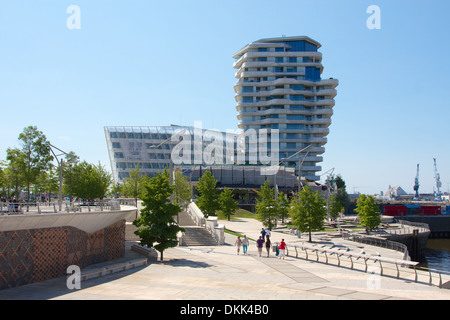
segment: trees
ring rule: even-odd
[[[100,163],[96,166],[85,161],[84,161],[72,167],[73,173],[73,195],[83,199],[90,200],[98,198],[103,198],[106,194],[111,183],[111,175],[102,167]]]
[[[284,193],[280,193],[279,192],[277,201],[278,209],[278,216],[282,221],[283,224],[284,222],[286,217],[288,217],[290,201],[289,200]]]
[[[298,195],[298,198],[294,198],[291,203],[290,213],[292,218],[292,223],[302,232],[309,232],[309,242],[311,242],[311,232],[314,231],[323,229],[324,220],[326,217],[327,212],[326,207],[326,202],[317,190],[315,193],[309,186],[305,186]]]
[[[258,216],[258,218],[263,224],[265,226],[271,230],[276,224],[278,216],[278,204],[274,194],[274,189],[270,187],[269,180],[266,180],[264,184],[261,187],[259,194],[259,198],[256,205],[255,210]]]
[[[175,185],[174,193],[175,197],[174,197],[173,201],[183,207],[183,206],[187,206],[187,205],[192,197],[192,187],[187,179],[186,179],[181,171],[175,171],[174,176],[174,187]]]
[[[200,178],[198,182],[197,189],[199,193],[197,205],[202,212],[206,218],[212,215],[215,215],[217,210],[219,209],[219,205],[217,197],[216,186],[217,182],[214,177],[210,171],[206,171]]]
[[[161,253],[161,260],[163,260],[163,255],[164,249],[177,246],[177,233],[185,230],[177,225],[174,218],[180,211],[179,205],[170,202],[170,198],[175,187],[169,184],[169,175],[165,169],[164,172],[153,178],[149,179],[149,181],[145,186],[146,191],[142,194],[143,206],[141,213],[141,217],[137,219],[132,223],[139,228],[135,232],[141,239],[141,245],[145,245],[149,247],[153,247]]]
[[[355,211],[358,212],[358,216],[360,219],[360,224],[370,230],[376,229],[381,222],[381,219],[378,205],[376,203],[374,197],[365,195],[366,194],[360,194],[359,198],[358,198],[356,207]]]
[[[146,176],[140,174],[140,170],[139,166],[130,172],[130,177],[126,178],[120,188],[122,194],[127,197],[133,197],[135,200],[135,204],[137,207],[137,199],[142,195],[145,190],[145,184],[148,180],[150,176]]]
[[[240,207],[238,207],[238,203],[234,200],[232,190],[231,190],[226,187],[225,187],[219,196],[218,200],[220,207],[220,209],[223,213],[228,219],[229,222],[230,220],[231,215]]]
[[[35,183],[41,171],[44,171],[48,169],[53,158],[51,155],[50,144],[47,140],[45,135],[34,126],[27,126],[19,136],[19,142],[21,146],[20,152],[23,154],[23,163],[24,165],[23,178],[27,188],[27,201],[30,202],[30,185]]]

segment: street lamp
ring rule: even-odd
[[[63,175],[63,171],[64,159],[62,159],[58,160],[58,156],[68,155],[67,154],[67,153],[56,147],[50,144],[50,147],[51,151],[55,157],[59,167],[59,190],[58,201],[59,211],[62,211],[62,189]],[[54,152],[53,148],[63,153],[61,154],[56,155],[55,150]],[[67,163],[72,164],[76,163],[76,161],[72,160],[67,162]]]
[[[292,158],[298,154],[306,150],[312,146],[311,144],[306,147],[296,152],[292,155],[287,158],[282,158],[279,163],[278,166],[283,162],[285,162]],[[300,192],[301,178],[301,167],[303,162],[307,156],[309,152],[309,149],[302,161],[301,162],[299,157],[299,190]],[[275,195],[277,199],[278,197],[278,189],[276,181],[277,177],[278,169],[277,172],[275,175]]]

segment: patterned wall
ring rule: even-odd
[[[73,227],[61,227],[27,230],[21,230],[0,232],[0,289],[9,288],[41,281],[66,275],[67,266],[77,265],[81,268],[95,263],[121,258],[125,252],[125,219],[105,228],[90,234]]]

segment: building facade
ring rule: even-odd
[[[317,50],[322,46],[306,36],[263,39],[251,43],[247,45],[233,55],[235,61],[233,66],[237,71],[234,76],[239,80],[234,87],[236,94],[238,126],[241,130],[279,129],[279,159],[288,165],[295,166],[297,175],[301,166],[301,176],[313,181],[320,180],[316,173],[322,170],[318,163],[323,161],[322,156],[324,152],[334,107],[338,80],[332,78],[328,79],[320,79],[323,70],[322,61],[322,54]],[[304,152],[296,153],[305,148]]]
[[[250,164],[243,158],[239,162],[239,134],[204,129],[197,127],[170,125],[172,126],[130,127],[109,126],[104,128],[114,183],[122,183],[126,178],[130,177],[130,173],[138,168],[141,174],[153,177],[165,169],[180,170],[190,181],[194,182],[198,180],[206,170],[210,171],[218,182],[219,186],[256,188],[263,184],[267,178],[274,185],[293,190],[297,186],[298,181],[293,168],[284,167],[276,173],[272,166],[259,163]]]

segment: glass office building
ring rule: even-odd
[[[235,134],[186,126],[173,126],[129,127],[108,126],[104,128],[114,183],[120,183],[130,176],[131,171],[139,168],[140,174],[154,176],[166,169],[180,170],[190,181],[194,182],[198,180],[206,170],[210,171],[218,182],[218,186],[257,188],[269,179],[272,185],[277,185],[284,188],[293,189],[297,186],[298,181],[293,168],[283,167],[275,176],[275,172],[271,166],[266,166],[259,163],[251,164],[244,160],[239,161],[239,135]]]
[[[322,79],[322,55],[318,50],[322,45],[306,36],[263,39],[250,43],[234,54],[234,67],[237,71],[235,76],[238,80],[235,87],[238,117],[239,122],[238,127],[243,130],[256,129],[278,129],[280,141],[279,148],[279,160],[286,159],[285,163],[296,167],[297,175],[301,164],[301,176],[314,181],[320,180],[316,173],[322,170],[318,163],[323,161],[322,156],[324,152],[334,107],[338,80],[332,78],[328,79]],[[307,147],[306,151],[294,154]]]

